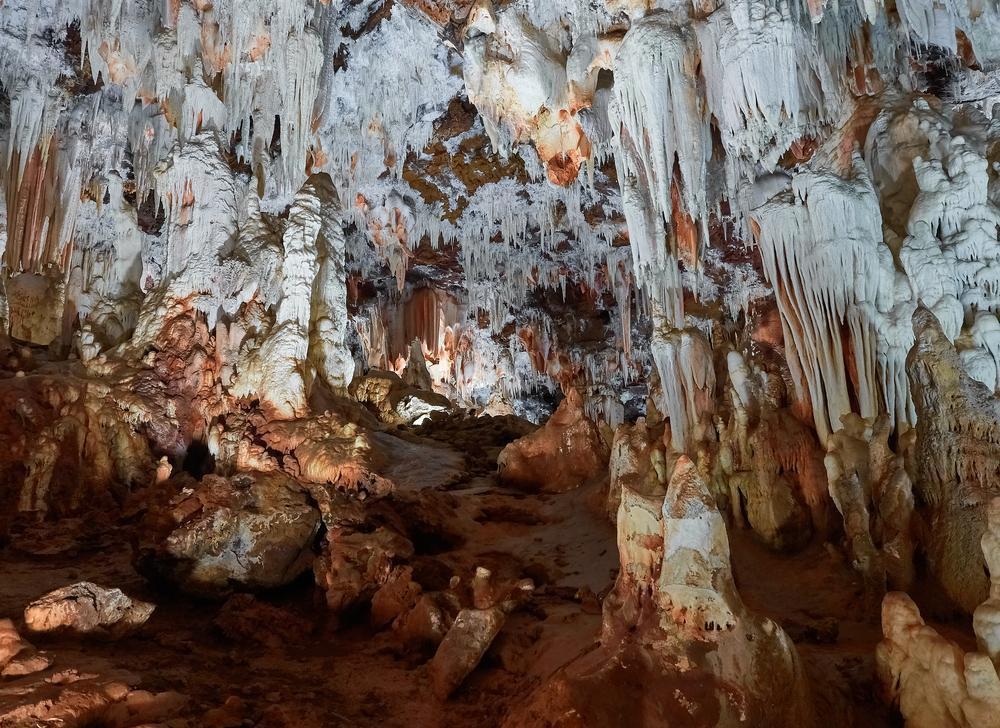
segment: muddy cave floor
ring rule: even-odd
[[[445,489],[458,500],[459,537],[428,538],[416,548],[425,568],[446,570],[453,563],[482,565],[533,578],[537,587],[529,603],[512,615],[481,663],[448,702],[434,698],[425,664],[430,655],[402,651],[391,630],[373,630],[363,612],[339,620],[328,613],[309,572],[289,588],[256,596],[299,617],[311,627],[272,646],[228,638],[212,623],[223,603],[198,600],[158,588],[136,573],[131,557],[135,526],[124,521],[96,533],[81,522],[77,539],[72,521],[33,527],[0,547],[0,618],[9,617],[21,628],[24,605],[47,591],[85,579],[158,604],[158,608],[139,634],[115,641],[32,635],[33,644],[55,656],[57,668],[131,676],[146,691],[174,690],[190,698],[186,712],[200,725],[213,725],[211,711],[230,702],[219,725],[267,726],[278,715],[277,725],[326,726],[495,726],[546,676],[593,646],[601,628],[600,599],[613,585],[618,566],[615,529],[601,514],[604,483],[596,482],[563,494],[527,493],[500,487],[490,471],[497,449],[445,445],[449,432],[426,442],[462,452],[474,476],[440,486],[426,471],[409,486]],[[896,726],[898,719],[878,698],[874,669],[874,649],[881,637],[877,607],[866,603],[862,583],[839,549],[816,540],[797,554],[768,552],[748,531],[730,528],[733,567],[738,588],[748,607],[779,622],[795,642],[810,679],[818,716],[840,716],[857,726]],[[924,602],[932,624],[964,647],[973,647],[971,625]],[[0,684],[0,704],[17,683]]]

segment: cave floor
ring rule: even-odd
[[[513,614],[482,662],[447,703],[434,699],[425,665],[428,655],[402,651],[392,630],[373,630],[362,613],[340,621],[330,616],[308,573],[288,588],[258,598],[300,617],[313,627],[298,638],[270,646],[225,637],[212,622],[221,604],[157,591],[132,568],[133,526],[125,523],[97,531],[78,521],[80,538],[73,538],[73,521],[22,532],[0,551],[0,617],[11,617],[20,628],[23,606],[48,590],[87,579],[159,605],[140,633],[117,641],[26,635],[56,659],[51,670],[130,675],[141,688],[153,691],[174,690],[190,698],[185,713],[199,726],[483,726],[498,726],[511,706],[525,699],[532,688],[560,666],[590,648],[601,630],[600,597],[612,587],[617,569],[615,530],[601,514],[603,484],[596,483],[562,494],[523,493],[502,489],[482,467],[477,475],[436,486],[426,472],[407,487],[444,489],[456,499],[458,514],[451,537],[417,544],[418,556],[447,569],[480,565],[533,579],[538,587],[529,603]],[[793,555],[772,553],[756,542],[747,530],[731,532],[733,566],[738,586],[747,606],[780,622],[795,642],[811,680],[819,714],[829,716],[826,725],[884,726],[893,724],[875,692],[874,649],[881,636],[877,614],[865,602],[861,581],[838,551],[818,542]],[[0,682],[0,706],[37,677]],[[969,625],[943,626],[947,635],[968,641]]]

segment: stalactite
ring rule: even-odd
[[[670,191],[676,163],[681,173],[683,210],[703,226],[703,233],[707,238],[707,165],[712,153],[707,113],[697,85],[697,48],[695,39],[689,30],[677,24],[668,15],[654,13],[637,20],[626,35],[615,57],[615,102],[611,108],[617,141],[616,160],[620,180],[635,179],[652,206],[650,214],[669,221],[672,208]],[[647,239],[636,240],[637,245],[652,249],[658,242],[651,236]]]
[[[882,246],[881,217],[867,171],[859,156],[855,155],[851,179],[841,179],[829,173],[804,172],[793,178],[794,198],[771,201],[753,212],[765,271],[776,292],[789,358],[795,357],[795,368],[802,372],[809,390],[797,392],[799,399],[808,397],[821,442],[838,428],[842,416],[852,411],[852,392],[864,417],[873,416],[879,405],[879,383],[876,377],[876,333],[870,311],[883,300],[885,287],[894,281],[888,249]],[[849,386],[846,357],[852,353],[857,382],[855,387]],[[850,333],[851,351],[845,351],[840,333],[845,325]]]

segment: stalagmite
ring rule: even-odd
[[[676,715],[680,719],[695,719],[711,710],[717,725],[748,725],[766,722],[777,725],[811,724],[813,718],[808,689],[794,646],[778,625],[752,614],[744,605],[733,581],[725,522],[691,460],[682,455],[675,466],[664,497],[624,488],[618,515],[618,538],[621,569],[613,593],[606,598],[601,643],[554,674],[509,721],[509,725],[542,725],[567,713],[580,716],[581,725],[606,713],[606,703],[614,714],[640,720],[643,715]],[[664,690],[645,692],[634,701],[621,687],[633,680],[662,685]],[[762,669],[770,676],[761,681]]]
[[[994,662],[996,645],[995,624],[996,596],[990,595],[977,609],[973,620],[980,646],[987,652],[966,652],[925,624],[917,607],[907,594],[896,592],[888,594],[883,602],[882,618],[885,640],[879,644],[876,654],[877,670],[887,697],[898,704],[908,726],[965,726],[977,728],[996,725],[996,711],[1000,704],[1000,680]],[[1000,498],[990,502],[988,533],[982,539],[982,549],[989,566],[995,566],[996,531],[1000,526]]]

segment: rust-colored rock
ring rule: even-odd
[[[579,393],[571,389],[559,407],[543,427],[505,447],[498,457],[499,478],[503,484],[555,492],[570,490],[596,477],[603,477],[609,458],[608,447],[596,425],[585,413]]]

